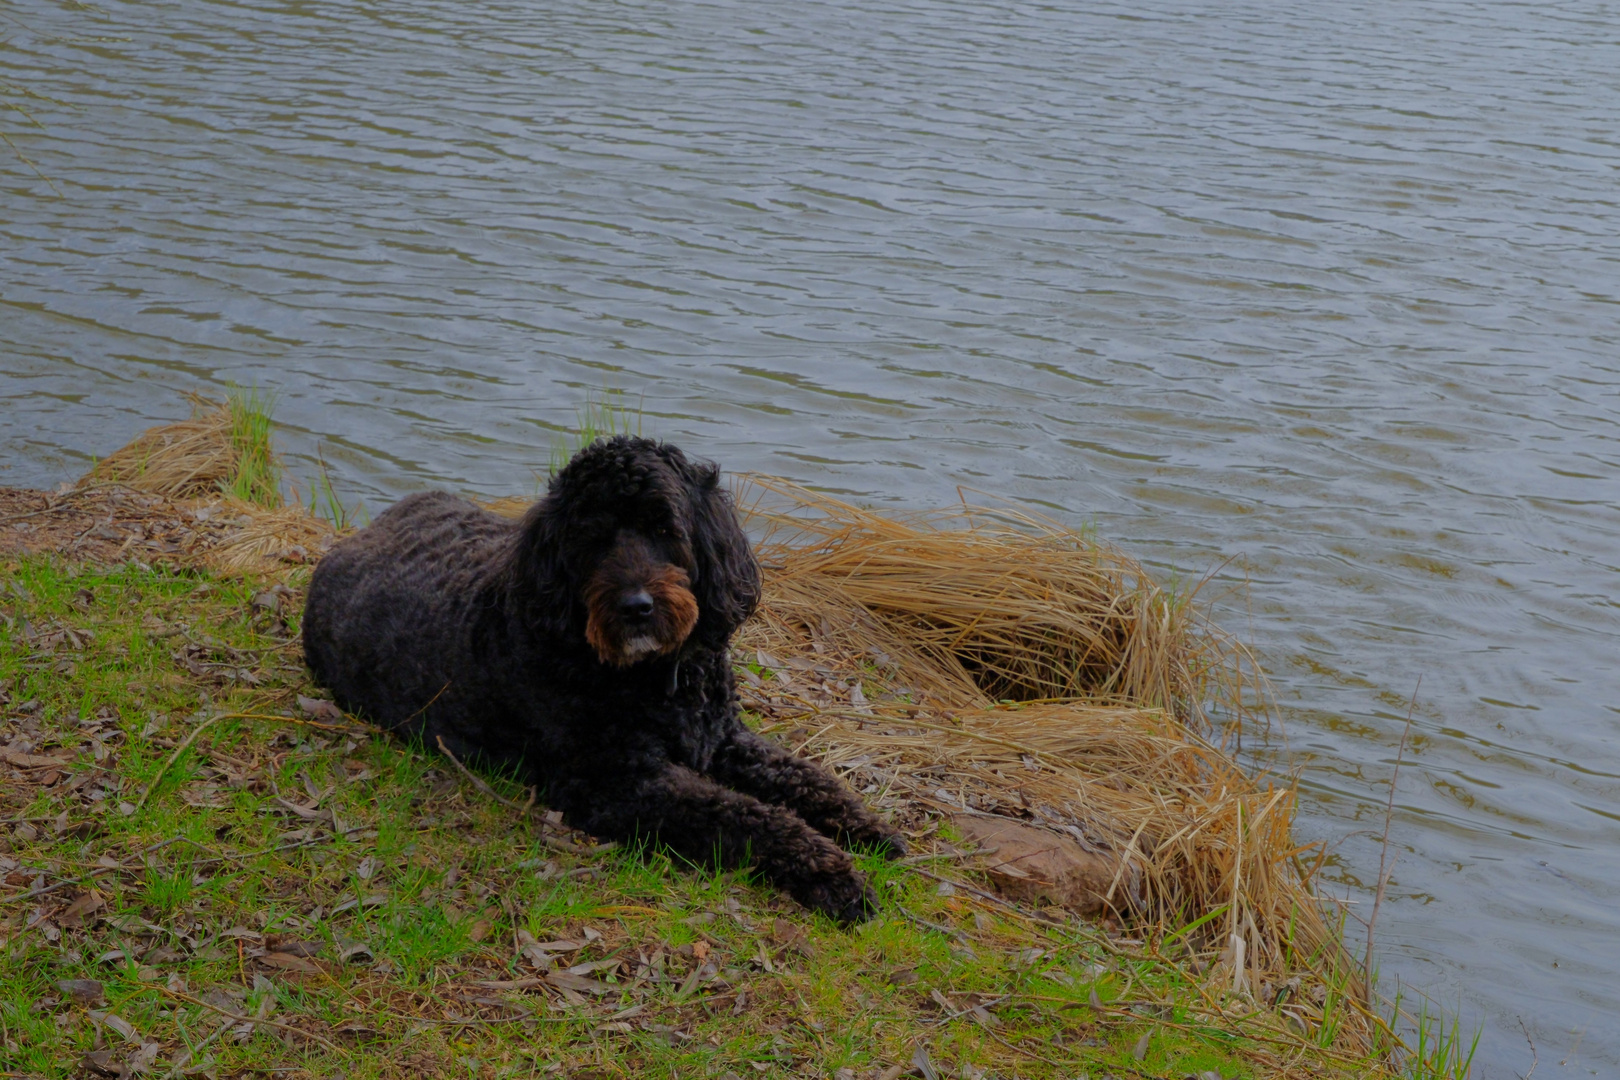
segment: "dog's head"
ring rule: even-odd
[[[678,448],[648,439],[620,436],[598,441],[580,452],[551,481],[547,494],[525,517],[516,566],[537,621],[558,635],[581,635],[602,662],[620,667],[679,650],[689,640],[718,650],[756,606],[759,594],[759,569],[715,465],[689,461]]]

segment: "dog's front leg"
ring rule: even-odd
[[[716,754],[710,773],[721,782],[767,802],[791,809],[819,832],[845,842],[874,848],[890,860],[906,855],[907,847],[899,832],[885,824],[840,780],[818,764],[795,756],[777,745],[744,729],[723,744]]]
[[[594,784],[580,799],[570,799],[565,812],[571,824],[600,837],[628,842],[649,841],[659,843],[694,863],[717,863],[728,868],[752,865],[801,904],[845,924],[863,921],[878,910],[877,899],[863,875],[856,871],[850,856],[788,809],[729,788],[684,767],[672,765],[649,777]]]

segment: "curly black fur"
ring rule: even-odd
[[[672,445],[620,436],[588,446],[552,479],[546,496],[515,523],[444,492],[407,497],[325,555],[311,581],[303,626],[304,653],[315,678],[332,690],[338,703],[387,727],[529,780],[575,826],[608,840],[654,840],[690,860],[754,866],[801,903],[843,922],[859,921],[877,909],[873,892],[838,842],[872,845],[894,858],[905,844],[830,773],[751,733],[741,722],[727,641],[758,604],[759,570],[715,466],[691,461]]]

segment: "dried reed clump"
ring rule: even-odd
[[[799,637],[798,627],[818,627],[835,610],[852,619],[850,647],[905,654],[926,691],[952,708],[988,707],[1000,701],[1080,700],[1168,710],[1192,728],[1207,727],[1206,707],[1213,701],[1241,723],[1264,693],[1252,661],[1240,646],[1203,620],[1188,596],[1175,596],[1158,587],[1137,560],[1043,518],[1022,511],[968,506],[930,514],[896,515],[867,511],[772,478],[752,477],[744,499],[751,525],[765,533],[758,549],[773,596],[758,630],[766,639]]]
[[[79,487],[114,484],[175,499],[204,499],[226,495],[268,509],[279,508],[282,501],[279,489],[280,464],[270,447],[270,419],[262,402],[252,395],[235,395],[224,403],[189,394],[193,414],[188,420],[154,427],[99,462],[78,483]]]
[[[207,564],[225,573],[270,573],[289,564],[314,563],[331,545],[339,535],[332,526],[297,505],[276,510],[268,510],[232,501],[230,507],[238,512],[239,527],[226,535],[203,558]]]
[[[81,491],[114,486],[154,494],[185,505],[183,516],[213,523],[206,543],[191,554],[199,560],[223,572],[271,572],[288,563],[312,562],[333,542],[335,529],[298,506],[284,506],[280,490],[281,465],[273,450],[268,405],[252,393],[237,393],[223,403],[190,394],[193,413],[187,420],[151,428],[101,461],[76,484]]]
[[[1227,950],[1223,978],[1251,992],[1298,974],[1345,978],[1344,953],[1302,869],[1292,835],[1295,789],[1245,775],[1224,749],[1209,742],[1211,708],[1221,710],[1228,730],[1268,711],[1267,689],[1245,650],[1199,615],[1189,595],[1170,596],[1131,558],[1032,514],[972,507],[925,515],[881,515],[774,479],[752,476],[743,499],[765,573],[761,612],[739,634],[740,658],[757,662],[744,678],[745,702],[880,803],[930,807],[948,814],[1003,814],[1062,833],[1117,860],[1118,872],[1108,900],[1126,921],[1175,929],[1212,915],[1194,936],[1202,947]]]

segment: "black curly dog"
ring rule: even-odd
[[[727,641],[758,604],[759,569],[714,465],[692,462],[670,444],[622,436],[591,444],[554,477],[544,498],[515,523],[442,491],[409,496],[330,550],[313,573],[302,629],[306,662],[342,707],[406,735],[532,782],[570,824],[604,839],[658,842],[689,860],[754,866],[803,905],[849,924],[877,911],[875,895],[838,842],[873,846],[892,858],[904,854],[905,844],[830,773],[749,732],[740,719]]]

